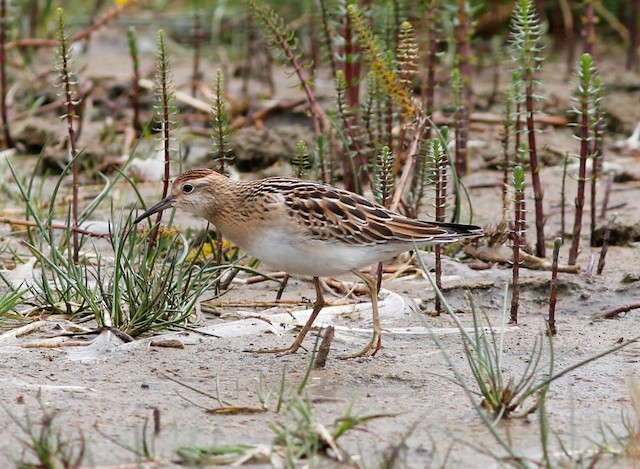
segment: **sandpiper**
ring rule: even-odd
[[[289,178],[275,177],[245,182],[233,181],[221,174],[209,169],[195,169],[184,172],[174,180],[170,195],[136,218],[134,224],[160,211],[173,207],[184,210],[207,220],[219,228],[226,238],[271,267],[298,276],[312,277],[316,292],[316,299],[311,315],[290,347],[266,351],[287,354],[295,353],[302,345],[303,340],[325,303],[319,277],[338,275],[351,272],[364,281],[370,291],[373,314],[373,338],[359,353],[340,357],[351,358],[376,354],[381,346],[381,329],[378,312],[377,289],[374,280],[358,269],[389,259],[418,245],[445,243],[482,236],[482,228],[472,225],[433,222],[409,218],[370,201],[360,195],[326,184]]]

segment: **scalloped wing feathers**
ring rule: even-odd
[[[268,178],[260,186],[259,195],[264,196],[268,193],[277,193],[282,194],[290,219],[299,222],[311,238],[326,240],[338,239],[346,244],[357,245],[372,245],[397,242],[409,243],[415,240],[417,244],[452,242],[464,238],[481,236],[482,231],[478,226],[431,222],[408,218],[373,203],[361,196],[341,189],[317,183],[283,178]]]

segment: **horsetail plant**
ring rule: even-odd
[[[524,169],[520,166],[514,166],[513,171],[514,203],[514,216],[512,236],[513,236],[513,265],[512,288],[512,294],[510,314],[510,322],[517,325],[520,294],[519,276],[520,258],[520,248],[526,224],[525,217],[526,210],[525,203]]]
[[[418,47],[413,27],[409,21],[404,21],[401,25],[400,29],[398,46],[396,59],[398,78],[402,86],[408,89],[412,89],[413,85],[413,80],[416,76],[418,71]]]
[[[434,199],[435,215],[435,221],[440,222],[445,222],[446,214],[448,177],[447,179],[448,159],[446,150],[438,138],[429,142],[428,147],[428,153],[432,168],[435,185],[434,189],[435,195]],[[438,244],[434,245],[435,261],[435,279],[438,289],[442,290],[442,245]],[[439,297],[436,295],[435,309],[438,316],[442,313],[442,304]]]
[[[587,160],[592,157],[593,127],[597,96],[595,85],[596,70],[591,55],[583,54],[578,65],[577,74],[579,82],[573,98],[576,105],[572,110],[578,118],[580,148],[579,165],[577,184],[577,192],[575,200],[575,214],[572,235],[573,236],[568,261],[569,265],[575,265],[579,253],[580,239],[585,198],[585,187],[587,179]]]
[[[388,146],[383,146],[376,159],[376,163],[374,167],[374,193],[376,202],[388,208],[392,201],[395,189],[395,179],[394,168],[395,158]]]
[[[322,134],[322,121],[325,115],[317,103],[310,79],[307,75],[306,71],[310,66],[299,61],[302,55],[295,34],[280,16],[269,6],[260,0],[249,0],[248,5],[249,13],[261,27],[263,33],[266,37],[269,44],[275,49],[280,50],[281,55],[286,62],[292,67],[306,96],[312,116],[314,132],[316,136]]]
[[[216,166],[216,170],[222,174],[228,175],[229,171],[228,166],[233,163],[234,159],[228,142],[231,131],[229,125],[229,118],[224,97],[224,84],[222,71],[218,68],[215,75],[214,90],[211,98],[212,100],[211,116],[212,122],[212,142],[214,150],[214,161]],[[223,239],[220,230],[216,228],[216,265],[222,264],[223,258]],[[215,289],[218,294],[221,290],[220,277],[216,280]]]
[[[338,70],[335,77],[336,87],[336,98],[337,110],[343,125],[343,133],[345,141],[345,150],[346,154],[343,167],[344,169],[345,189],[355,192],[361,192],[363,184],[367,182],[367,169],[366,165],[367,159],[366,151],[362,143],[363,139],[357,111],[357,109],[349,104],[348,93],[348,86],[345,74],[342,70]]]
[[[346,101],[350,107],[355,109],[359,107],[361,64],[360,51],[361,47],[358,41],[358,32],[354,29],[353,20],[347,10],[347,0],[339,0],[337,7],[337,16],[340,22],[340,26],[337,30],[339,36],[339,51],[337,56],[340,69],[344,72],[345,90]],[[338,68],[334,76],[337,77]]]
[[[432,147],[429,139],[420,146],[420,150],[416,158],[416,163],[410,190],[410,202],[408,215],[414,217],[418,217],[426,192],[427,187],[432,181],[432,160],[430,151]]]
[[[218,68],[215,75],[214,90],[212,96],[212,108],[211,112],[212,124],[212,140],[214,151],[214,161],[216,165],[216,170],[222,174],[228,175],[228,166],[233,163],[234,159],[229,144],[229,139],[231,132],[229,124],[229,118],[224,97],[224,84],[222,71]]]
[[[376,151],[380,148],[384,140],[383,136],[384,128],[381,121],[381,114],[380,110],[382,101],[384,100],[384,96],[381,91],[377,78],[373,71],[369,71],[367,76],[366,85],[366,94],[362,108],[362,124],[365,131],[366,131],[369,145]]]
[[[71,69],[71,44],[65,23],[65,11],[61,8],[57,8],[57,15],[58,20],[56,33],[58,46],[57,53],[58,62],[56,67],[59,77],[58,85],[63,89],[65,112],[64,118],[67,124],[69,157],[72,162],[72,196],[71,217],[72,227],[74,228],[72,236],[73,242],[73,262],[77,264],[79,260],[80,243],[78,230],[79,224],[79,203],[78,196],[80,173],[80,164],[77,146],[77,128],[75,122],[78,118],[76,108],[78,104],[77,95],[73,90],[77,85],[77,80]]]
[[[389,51],[393,51],[397,50],[396,27],[397,10],[394,6],[394,2],[387,2],[385,9],[384,19],[381,32],[378,37],[383,45],[386,52],[386,58],[395,74],[397,67],[395,63],[394,58]],[[398,140],[393,131],[395,123],[398,121],[398,108],[391,97],[385,93],[383,88],[383,99],[381,100],[380,119],[384,129],[383,133],[385,137],[382,141],[384,145],[386,143],[393,152],[396,148]]]
[[[396,57],[396,65],[399,82],[406,90],[413,90],[413,81],[417,74],[418,66],[418,48],[414,31],[411,22],[405,21],[400,25],[400,30],[398,36],[398,43]],[[402,151],[407,129],[406,115],[400,115],[400,135],[397,153]]]
[[[531,183],[534,195],[535,210],[536,244],[535,252],[538,257],[545,257],[545,248],[544,227],[545,221],[543,205],[543,192],[540,177],[540,166],[537,155],[534,102],[539,98],[536,93],[536,74],[540,69],[543,59],[541,55],[541,44],[542,36],[540,22],[535,11],[533,0],[518,0],[512,16],[511,29],[512,36],[511,41],[512,56],[517,65],[524,93],[520,100],[524,101],[526,120],[529,163],[531,174]]]
[[[308,151],[306,143],[301,140],[297,142],[296,149],[294,156],[291,162],[293,169],[293,177],[300,179],[308,179],[309,171],[312,167],[311,162],[310,155]]]
[[[357,32],[365,54],[368,59],[371,68],[378,79],[381,87],[386,95],[390,97],[393,103],[399,107],[403,113],[413,116],[417,115],[417,110],[411,98],[410,90],[404,87],[401,82],[391,63],[389,61],[383,47],[368,25],[362,13],[356,5],[350,4],[347,8],[349,15],[352,19],[354,28]]]
[[[171,128],[173,124],[172,116],[175,112],[175,107],[172,75],[169,60],[169,54],[166,43],[164,30],[159,30],[157,35],[158,41],[156,59],[156,76],[155,80],[156,108],[160,123],[161,139],[161,147],[164,157],[164,164],[163,187],[162,199],[167,197],[169,189],[171,154]],[[154,245],[158,235],[159,226],[162,219],[163,211],[159,211],[156,216],[155,225],[149,239],[151,246]]]

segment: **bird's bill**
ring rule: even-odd
[[[156,204],[140,215],[134,220],[134,224],[138,223],[144,219],[158,212],[162,211],[166,209],[171,208],[173,201],[172,197],[168,196]]]

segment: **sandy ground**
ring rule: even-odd
[[[295,415],[292,398],[309,365],[311,353],[279,357],[244,350],[287,346],[294,338],[295,328],[279,326],[294,308],[285,306],[260,310],[229,305],[217,311],[223,316],[207,314],[204,328],[218,337],[195,332],[167,334],[182,341],[184,349],[149,347],[149,337],[127,345],[97,343],[94,348],[30,348],[22,345],[56,333],[52,324],[44,324],[39,331],[0,343],[0,393],[4,410],[0,410],[0,467],[8,467],[23,456],[25,436],[17,425],[29,419],[39,432],[42,412],[57,412],[53,425],[75,449],[81,434],[86,445],[84,466],[113,466],[142,460],[132,449],[141,451],[145,421],[153,458],[169,468],[178,447],[194,445],[270,445],[275,439],[274,424],[292,428]],[[314,421],[329,428],[344,416],[380,415],[346,434],[337,442],[359,467],[379,467],[397,451],[397,467],[492,467],[506,464],[505,455],[456,380],[454,369],[475,389],[455,325],[449,316],[431,317],[416,306],[422,304],[431,311],[434,297],[429,282],[417,274],[384,281],[386,296],[382,311],[383,347],[376,357],[344,361],[337,356],[362,348],[369,335],[351,329],[368,329],[372,322],[367,304],[359,311],[348,305],[343,315],[320,316],[321,323],[339,325],[325,368],[313,371],[303,396],[310,401]],[[628,384],[633,377],[640,381],[640,345],[636,344],[575,370],[552,384],[546,402],[552,456],[558,465],[567,460],[560,448],[586,457],[614,432],[624,435],[623,414],[633,418]],[[640,322],[637,310],[612,321],[594,317],[610,307],[638,301],[640,270],[638,242],[610,248],[604,275],[560,274],[557,333],[554,343],[556,372],[617,345],[640,334]],[[504,328],[504,374],[518,378],[529,363],[534,342],[542,340],[548,304],[550,272],[523,271],[522,305],[518,325]],[[468,294],[496,328],[501,325],[505,286],[512,270],[500,264],[479,272],[454,263],[446,266],[445,296],[466,326],[472,323]],[[479,169],[464,180],[473,200],[476,222],[488,227],[495,226],[501,205],[499,186],[485,187],[501,180],[498,172]],[[495,429],[522,456],[538,462],[542,457],[539,416],[534,413],[527,418],[502,421]],[[619,223],[630,226],[640,222],[640,191],[637,181],[615,183],[610,204],[617,207]],[[555,165],[542,171],[548,213],[547,236],[550,240],[559,228],[559,192],[561,169]],[[274,299],[278,284],[266,282],[248,286],[238,282],[224,299],[245,302]],[[628,174],[640,175],[640,159],[607,151],[607,161]],[[577,149],[569,133],[546,129],[540,136],[541,144]],[[266,413],[216,414],[207,411],[222,405],[259,406],[267,394]],[[311,283],[293,278],[283,297],[287,301],[313,297]],[[585,235],[579,264],[585,268],[591,254],[598,256],[599,248],[588,248]],[[495,147],[496,133],[478,131],[472,136]],[[548,372],[549,350],[545,343],[539,380]],[[160,432],[150,437],[154,410],[160,415]],[[286,401],[279,413],[275,411],[281,380]],[[179,217],[178,224],[202,226],[188,217]],[[159,191],[157,186],[145,186],[151,200]],[[305,343],[312,350],[316,333],[312,332]],[[238,311],[261,315],[254,318],[238,317]],[[338,463],[326,459],[319,467],[333,467]],[[569,243],[565,243],[560,256],[566,261]],[[563,89],[559,80],[551,89]]]

